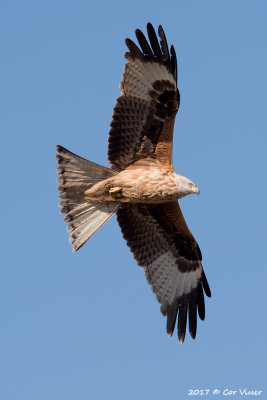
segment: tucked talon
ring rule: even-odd
[[[111,196],[116,197],[121,197],[121,195],[122,187],[112,187],[114,188],[110,188],[109,193]]]

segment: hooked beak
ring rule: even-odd
[[[200,192],[200,191],[195,185],[194,189],[194,193],[198,194],[199,196]]]

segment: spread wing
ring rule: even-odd
[[[167,333],[172,337],[178,313],[178,337],[180,342],[184,342],[188,314],[190,334],[195,339],[197,326],[197,310],[200,319],[205,320],[205,307],[203,289],[208,297],[212,296],[201,263],[201,253],[197,243],[187,227],[181,211],[177,201],[163,204],[150,205],[140,204],[124,204],[117,212],[117,218],[125,239],[139,265],[145,267],[147,279],[161,304],[162,315],[167,315]]]
[[[120,86],[122,94],[116,101],[109,134],[108,158],[113,168],[120,170],[140,159],[147,157],[157,159],[163,164],[172,166],[172,143],[174,123],[180,100],[180,96],[177,87],[177,62],[174,47],[171,45],[170,54],[163,29],[160,25],[158,31],[160,39],[160,45],[152,25],[148,22],[147,29],[150,45],[141,31],[137,29],[136,34],[141,50],[130,39],[126,39],[126,44],[129,50],[125,55],[127,61]]]

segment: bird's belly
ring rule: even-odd
[[[144,171],[145,170],[124,171],[122,178],[121,200],[122,202],[155,203],[159,203],[168,201],[172,201],[178,198],[178,191],[176,175],[174,172],[165,171],[163,172],[157,168]]]

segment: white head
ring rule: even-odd
[[[185,196],[190,194],[195,193],[199,194],[200,192],[196,185],[189,179],[183,176],[177,174],[178,184],[178,193],[179,197],[177,198],[181,198]]]

